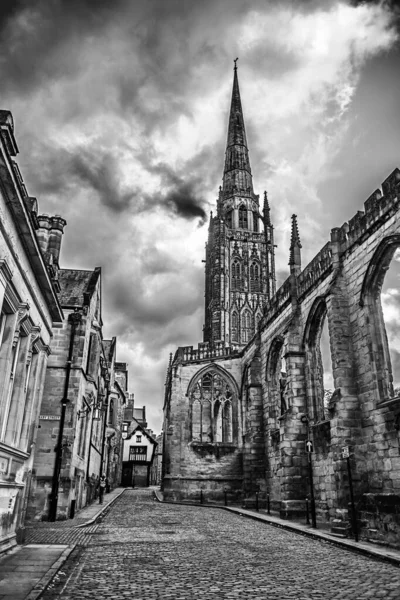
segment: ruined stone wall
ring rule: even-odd
[[[310,495],[307,440],[313,443],[311,458],[317,514],[318,518],[329,520],[339,516],[347,516],[349,493],[347,462],[343,457],[343,447],[349,447],[354,489],[363,536],[400,545],[399,499],[400,495],[400,397],[394,388],[388,343],[380,300],[380,294],[385,274],[400,243],[399,207],[400,193],[400,172],[397,168],[365,202],[365,212],[360,211],[342,227],[333,229],[330,240],[303,271],[292,269],[289,277],[266,306],[258,334],[231,362],[240,391],[238,410],[242,428],[241,463],[234,464],[238,478],[243,477],[243,491],[270,493],[272,507],[280,510],[282,517],[289,518],[304,515],[305,499]],[[195,456],[189,451],[187,399],[183,398],[190,379],[200,366],[193,361],[203,352],[203,360],[212,359],[203,349],[186,351],[186,364],[174,367],[169,421],[172,427],[167,435],[167,448],[171,448],[170,463],[176,481],[183,476],[194,481],[197,475],[210,480],[225,463],[213,457]],[[322,331],[325,321],[328,325],[333,381],[332,396],[324,398],[323,371],[320,344]],[[217,358],[219,365],[229,365],[229,358]]]
[[[206,366],[208,361],[198,361],[190,363],[181,363],[177,361],[172,364],[171,385],[168,410],[165,411],[166,417],[165,428],[167,449],[165,459],[165,473],[163,485],[166,498],[199,500],[202,489],[205,499],[223,498],[224,488],[228,488],[233,495],[242,488],[242,433],[239,401],[237,393],[233,402],[233,443],[206,443],[192,441],[191,432],[191,419],[190,402],[187,393],[191,380]],[[241,365],[239,359],[221,358],[212,363],[231,375],[236,383],[236,387],[240,390],[241,378]]]

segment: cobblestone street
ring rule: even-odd
[[[138,600],[171,599],[175,600],[244,598],[259,599],[331,599],[350,600],[400,597],[400,568],[347,551],[330,544],[314,540],[217,509],[163,504],[156,502],[149,490],[127,490],[114,504],[101,524],[87,530],[85,544],[78,540],[78,544],[42,598],[49,600],[59,597],[73,600],[129,597]]]

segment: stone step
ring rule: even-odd
[[[331,530],[330,533],[330,535],[335,537],[344,539],[348,537],[347,535],[340,533],[336,533],[332,531],[334,530]]]

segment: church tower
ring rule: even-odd
[[[217,203],[217,212],[215,216],[211,213],[206,251],[205,268],[206,279],[205,286],[205,313],[204,340],[212,345],[219,341],[227,345],[241,347],[247,344],[255,333],[257,325],[262,316],[264,307],[275,291],[274,240],[267,194],[264,193],[263,215],[260,213],[259,198],[254,192],[239,86],[236,61],[235,62],[233,84],[223,178],[223,184],[220,188]]]

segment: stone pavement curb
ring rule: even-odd
[[[222,505],[204,504],[196,503],[167,501],[162,498],[162,493],[158,491],[154,490],[154,494],[158,502],[168,504],[190,506],[194,506],[204,508],[215,508],[220,509],[242,516],[266,523],[266,524],[325,542],[328,542],[342,548],[390,563],[396,566],[400,567],[400,551],[380,548],[376,548],[365,542],[358,542],[348,539],[341,539],[318,530],[310,529],[303,525],[286,521],[280,518],[253,512],[246,509],[231,507]]]
[[[25,600],[36,600],[43,593],[59,570],[68,558],[71,553],[75,549],[76,545],[75,544],[65,549],[61,555],[50,568],[46,573],[28,594],[25,598]]]
[[[89,526],[96,523],[101,517],[106,510],[110,508],[115,501],[126,491],[123,488],[120,492],[107,503],[103,505],[99,505],[99,506],[103,506],[96,515],[87,521],[85,523],[74,526],[74,529],[77,529]]]

